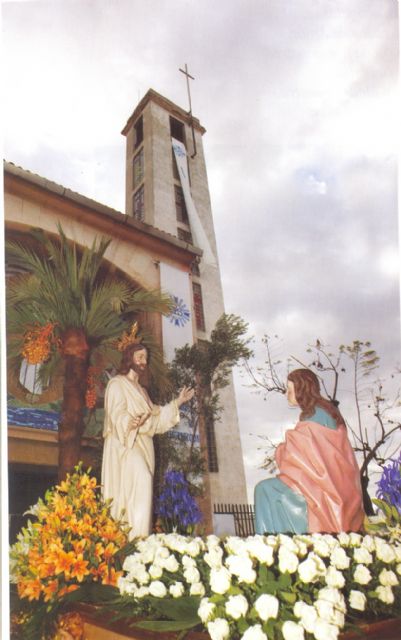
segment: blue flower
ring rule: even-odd
[[[384,467],[382,475],[377,485],[378,488],[377,493],[377,497],[383,500],[389,504],[396,507],[396,508],[401,515],[401,453],[399,458],[391,461],[391,462],[388,466]]]
[[[189,533],[192,529],[194,525],[201,521],[202,515],[196,502],[189,490],[189,485],[182,472],[172,470],[165,473],[165,483],[164,488],[159,497],[156,512],[163,521],[165,531],[174,530],[183,533]]]

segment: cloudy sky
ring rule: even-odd
[[[192,110],[206,128],[204,142],[227,312],[237,313],[248,321],[258,357],[263,357],[259,342],[264,333],[281,336],[275,347],[276,356],[304,355],[304,346],[318,338],[333,347],[357,339],[370,340],[381,356],[380,374],[384,377],[400,362],[399,275],[397,211],[398,95],[398,1],[392,0],[205,0],[52,0],[40,2],[27,0],[2,3],[5,96],[4,115],[4,158],[119,210],[124,210],[125,138],[119,134],[135,105],[150,87],[187,109],[186,81],[178,69],[186,64],[195,80],[192,84]],[[261,458],[259,433],[278,437],[296,418],[281,396],[267,403],[244,386],[244,380],[236,373],[237,398],[249,488],[266,474],[255,469]],[[352,397],[346,376],[341,386],[344,407]]]

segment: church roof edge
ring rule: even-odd
[[[140,115],[147,104],[152,101],[168,111],[172,115],[185,121],[190,127],[193,123],[194,128],[198,130],[202,135],[207,131],[200,123],[199,119],[193,116],[191,117],[188,111],[186,111],[154,90],[150,88],[137,105],[128,120],[125,126],[121,132],[123,136],[126,135],[131,126]]]
[[[143,222],[137,220],[113,208],[98,202],[37,174],[18,166],[4,159],[3,163],[4,173],[20,179],[37,186],[42,189],[62,198],[69,200],[80,206],[87,207],[97,213],[111,218],[121,224],[125,224],[136,229],[136,230],[161,241],[177,247],[178,249],[186,251],[194,256],[201,256],[203,252],[199,248],[184,241],[158,228]]]

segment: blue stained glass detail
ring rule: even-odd
[[[183,299],[179,298],[176,296],[172,296],[173,300],[175,304],[174,308],[168,317],[169,317],[171,323],[178,327],[182,327],[189,321],[190,317],[190,312],[188,308]]]
[[[60,413],[26,407],[11,407],[9,406],[7,410],[9,424],[17,426],[28,427],[38,429],[43,429],[51,431],[58,431],[58,425],[60,418]]]

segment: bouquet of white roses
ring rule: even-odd
[[[244,539],[233,537],[222,539],[212,535],[205,538],[191,538],[173,534],[157,534],[137,542],[135,552],[126,558],[123,567],[125,573],[117,582],[126,613],[130,602],[136,612],[141,606],[148,617],[163,617],[163,621],[147,620],[139,626],[150,629],[178,630],[203,625],[213,640],[225,640],[237,638],[244,640],[265,640],[273,638],[288,640],[335,640],[346,623],[356,623],[361,615],[370,617],[399,615],[401,608],[401,543],[374,536],[342,533],[337,536],[323,534],[254,536]]]

